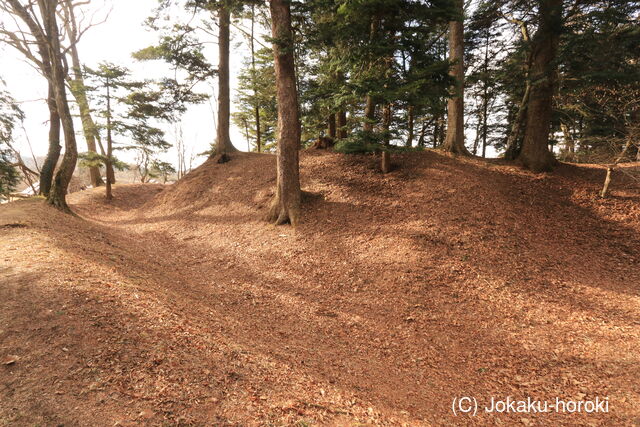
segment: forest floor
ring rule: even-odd
[[[272,226],[263,221],[275,182],[274,156],[238,153],[226,165],[208,162],[174,185],[116,185],[114,202],[107,203],[100,188],[69,196],[77,218],[62,214],[34,199],[0,206],[0,425],[300,425],[640,425],[640,191],[620,176],[615,176],[610,199],[597,198],[605,170],[592,166],[561,165],[553,174],[535,175],[506,164],[453,158],[431,151],[394,156],[395,170],[386,176],[377,172],[375,158],[306,151],[301,158],[303,189],[312,193],[305,202],[302,222],[297,228]],[[582,401],[608,398],[609,413],[484,414],[484,406],[509,396],[515,399]],[[453,398],[474,397],[480,406],[476,417],[452,413]]]

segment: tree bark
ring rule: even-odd
[[[363,126],[363,130],[367,132],[373,132],[374,128],[375,120],[376,104],[376,100],[374,96],[370,94],[368,94],[365,99],[364,122]],[[380,17],[376,15],[372,17],[371,23],[370,25],[369,42],[373,44],[377,34],[380,24]],[[369,65],[373,67],[373,64]]]
[[[425,141],[426,131],[429,123],[425,120],[424,120],[421,127],[420,134],[418,140],[418,144],[417,142],[418,147],[425,147]]]
[[[392,118],[392,103],[385,103],[383,110],[383,129],[384,145],[390,145],[390,140],[391,136],[390,133],[390,129]]]
[[[414,134],[414,107],[409,105],[408,110],[408,135],[407,139],[406,144],[407,147],[411,147],[413,146]]]
[[[252,80],[254,99],[258,100],[258,95],[257,86],[255,81],[256,77],[255,36],[254,32],[255,30],[255,5],[252,4],[251,9],[251,26],[250,43],[252,63],[252,69],[253,73]],[[259,154],[262,150],[261,145],[261,137],[260,112],[260,106],[256,104],[254,111],[255,118],[256,134],[256,145],[257,151]]]
[[[552,104],[557,80],[556,71],[557,67],[555,63],[562,26],[562,0],[541,0],[539,8],[539,25],[532,42],[531,81],[531,87],[527,109],[522,148],[518,157],[518,161],[528,168],[535,172],[550,171],[558,162],[548,148],[552,111]]]
[[[50,115],[49,136],[49,143],[48,152],[41,171],[40,178],[40,187],[39,191],[41,195],[48,197],[50,193],[54,173],[61,153],[60,134],[61,130],[60,117],[57,110],[53,86],[49,82],[48,105]]]
[[[273,48],[275,65],[278,111],[277,183],[276,194],[271,207],[268,219],[278,225],[288,222],[295,226],[299,220],[300,213],[301,193],[299,177],[299,152],[301,131],[299,117],[299,109],[293,51],[293,37],[291,23],[290,3],[286,0],[270,0],[270,7],[272,23]]]
[[[344,111],[339,111],[336,115],[337,131],[337,135],[338,139],[343,139],[347,137],[347,131],[346,127],[347,125],[347,121],[346,112]]]
[[[230,72],[229,67],[230,47],[230,22],[231,14],[228,6],[222,5],[219,9],[219,54],[218,77],[218,86],[219,90],[218,97],[218,115],[216,149],[216,154],[220,155],[232,152],[237,151],[231,142],[230,137]]]
[[[560,127],[563,133],[564,141],[564,152],[562,157],[563,161],[567,161],[571,162],[575,161],[575,142],[569,128],[565,123],[561,123]]]
[[[40,0],[39,5],[47,37],[47,45],[51,62],[51,74],[50,78],[54,89],[57,110],[60,116],[65,142],[65,151],[62,162],[54,177],[50,193],[47,199],[48,203],[65,212],[71,212],[66,202],[66,194],[77,163],[77,148],[73,120],[68,103],[65,82],[66,73],[63,63],[56,14],[57,1],[46,1]]]
[[[112,184],[115,181],[113,176],[110,176],[110,173],[113,173],[112,158],[113,145],[112,136],[112,123],[110,81],[108,75],[106,78],[106,86],[107,118],[106,116],[107,124],[107,143],[106,160],[107,180],[105,190],[105,196],[107,200],[113,200],[112,188]]]
[[[328,117],[328,136],[333,139],[335,140],[336,138],[336,115],[331,113]]]
[[[91,115],[91,111],[86,93],[86,89],[77,47],[78,37],[78,30],[73,6],[70,0],[67,0],[66,8],[68,15],[65,24],[71,42],[69,53],[72,61],[73,79],[68,75],[69,86],[73,95],[77,102],[88,151],[90,152],[97,153],[96,140],[96,128],[95,123]],[[96,187],[104,184],[100,172],[100,167],[89,167],[91,186]]]
[[[453,65],[450,71],[450,75],[455,79],[455,85],[453,89],[453,96],[448,100],[447,111],[447,132],[445,141],[443,147],[445,151],[463,155],[471,155],[464,143],[464,68],[463,59],[464,51],[463,4],[462,0],[456,0],[458,10],[460,14],[460,20],[452,21],[449,24],[449,58]]]
[[[373,132],[375,120],[375,116],[376,104],[374,97],[367,94],[365,102],[364,118],[365,118],[363,126],[363,130],[369,132]]]

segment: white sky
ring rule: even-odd
[[[94,21],[101,21],[108,10],[112,10],[106,22],[89,30],[83,37],[79,45],[80,60],[89,67],[105,61],[130,68],[133,73],[133,78],[141,79],[172,75],[168,67],[160,62],[137,62],[131,58],[131,53],[158,42],[158,34],[147,30],[143,23],[158,4],[158,0],[106,0],[106,4],[100,0],[94,0],[91,7],[99,11]],[[45,156],[48,146],[48,110],[45,102],[47,87],[45,79],[40,75],[22,58],[21,54],[8,46],[0,45],[1,64],[0,77],[6,81],[8,90],[20,104],[26,116],[25,125],[29,139],[37,156]],[[216,134],[214,114],[217,105],[213,97],[209,102],[201,105],[191,106],[182,121],[184,139],[189,151],[200,153],[208,149]],[[246,50],[239,46],[242,36],[234,35],[231,52],[231,84],[232,112],[236,83],[235,78]],[[247,150],[247,143],[243,133],[234,128],[231,132],[232,141],[237,148],[243,150]],[[207,59],[215,66],[217,62],[217,46],[215,38],[212,36],[206,51]],[[28,151],[24,134],[19,128],[16,134],[19,149],[26,155]],[[77,139],[80,152],[86,151],[86,145],[81,132],[81,125],[77,119],[76,124]],[[172,144],[175,140],[174,125],[161,126],[167,132],[166,139]],[[176,158],[175,150],[171,149],[161,158],[174,163]],[[117,156],[126,161],[133,161],[133,154],[118,152]],[[201,85],[197,90],[211,94],[213,90],[211,85]],[[216,81],[211,81],[212,86],[216,86]]]

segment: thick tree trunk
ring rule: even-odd
[[[41,2],[40,7],[47,36],[49,55],[51,62],[51,81],[53,85],[58,113],[59,113],[65,140],[65,151],[62,162],[54,177],[51,190],[47,200],[52,205],[66,212],[71,212],[65,200],[67,191],[76,166],[77,158],[77,149],[73,119],[69,107],[66,93],[65,78],[65,72],[59,38],[58,26],[56,18],[56,2]]]
[[[219,55],[218,78],[218,86],[219,90],[218,97],[218,122],[216,146],[216,154],[226,154],[232,152],[237,151],[231,142],[230,137],[230,72],[229,68],[230,48],[230,9],[226,6],[221,6],[219,10]]]
[[[455,84],[453,97],[449,99],[447,107],[447,133],[443,148],[446,151],[463,155],[471,155],[465,146],[464,139],[464,68],[463,64],[464,46],[464,32],[462,16],[463,12],[463,1],[457,0],[457,6],[461,15],[460,20],[449,22],[449,58],[453,65],[449,74],[455,79]]]
[[[269,214],[269,220],[278,224],[290,223],[295,226],[299,220],[300,213],[301,193],[299,177],[299,163],[300,131],[299,111],[293,50],[293,37],[291,23],[290,3],[286,0],[271,0],[270,5],[272,24],[273,48],[275,64],[278,111],[277,185],[276,192]]]
[[[331,113],[328,117],[328,136],[333,139],[335,140],[336,138],[336,115]]]
[[[537,32],[532,41],[531,82],[531,89],[528,102],[522,147],[518,159],[524,166],[535,172],[548,171],[554,167],[557,161],[548,148],[552,111],[552,104],[557,80],[556,71],[557,67],[555,63],[562,24],[562,0],[541,0],[539,11],[539,24]]]
[[[47,155],[41,170],[40,179],[40,194],[46,197],[50,194],[54,173],[61,153],[60,134],[61,130],[60,117],[57,110],[53,86],[49,84],[48,104],[50,116],[49,139],[49,146]]]
[[[337,135],[338,139],[343,139],[347,137],[347,131],[346,127],[347,125],[347,121],[346,112],[344,111],[339,111],[336,115],[337,131]]]

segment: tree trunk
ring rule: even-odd
[[[485,81],[485,92],[483,109],[482,126],[482,158],[486,158],[486,152],[488,141],[488,99],[486,83]]]
[[[113,176],[109,175],[113,173],[112,160],[113,143],[112,138],[111,105],[110,80],[107,75],[106,82],[106,86],[107,118],[106,116],[107,124],[107,143],[106,158],[107,180],[105,190],[105,196],[107,200],[113,200],[112,185],[114,182]],[[143,184],[144,180],[142,180]]]
[[[488,68],[489,70],[489,46],[490,42],[489,37],[489,33],[487,33],[485,44],[484,66],[483,97],[482,122],[482,158],[486,158],[486,152],[488,140],[488,117],[489,95]]]
[[[408,110],[408,137],[406,142],[406,146],[408,147],[412,147],[413,146],[414,134],[414,107],[409,105]]]
[[[417,147],[425,147],[425,141],[426,131],[428,126],[428,122],[425,120],[423,120],[417,145],[419,146]]]
[[[272,24],[273,48],[275,65],[278,112],[277,182],[276,194],[269,213],[269,220],[278,224],[290,223],[295,226],[299,220],[300,213],[301,193],[299,177],[299,152],[301,131],[299,117],[299,109],[293,51],[293,37],[291,23],[290,3],[286,0],[271,0],[270,5]]]
[[[364,115],[364,119],[363,130],[367,132],[373,132],[374,125],[375,121],[375,117],[376,103],[374,97],[368,94],[366,97]]]
[[[219,7],[219,54],[218,77],[218,86],[219,90],[218,97],[218,115],[216,149],[216,154],[220,155],[232,152],[237,151],[231,142],[230,137],[230,72],[229,68],[230,48],[230,9],[225,5]]]
[[[539,11],[539,27],[532,41],[531,82],[531,88],[526,115],[525,127],[522,147],[518,159],[524,166],[535,172],[548,171],[558,162],[548,148],[552,111],[552,104],[557,80],[556,71],[557,67],[555,63],[562,24],[562,0],[541,0]]]
[[[387,151],[383,151],[381,154],[381,169],[382,173],[386,174],[390,172],[391,168],[391,166],[390,153]]]
[[[455,86],[453,92],[453,97],[448,100],[447,111],[447,132],[443,150],[462,155],[471,155],[464,143],[464,72],[463,59],[464,51],[463,4],[461,0],[456,1],[458,10],[460,14],[460,20],[449,22],[449,58],[453,65],[449,74],[455,79]]]
[[[112,184],[116,183],[115,173],[113,168],[113,164],[111,162],[107,162],[105,166],[107,180]],[[107,155],[107,151],[103,145],[100,137],[99,133],[95,133],[95,138],[97,142],[100,149],[101,154],[106,157]]]
[[[65,151],[61,165],[55,175],[47,202],[64,212],[71,212],[66,202],[66,196],[77,161],[77,149],[73,119],[69,107],[66,93],[65,78],[65,72],[61,50],[56,13],[57,2],[53,2],[40,2],[40,8],[48,41],[49,56],[51,61],[51,81],[53,85],[58,113],[59,113],[65,140]]]
[[[531,86],[528,76],[525,85],[525,91],[517,112],[511,127],[511,130],[508,136],[506,144],[505,158],[509,160],[513,160],[517,158],[522,148],[521,143],[521,136],[525,127],[526,115],[530,98]]]
[[[54,89],[51,83],[49,83],[48,104],[50,116],[49,139],[49,146],[47,155],[41,170],[40,181],[40,194],[48,198],[50,192],[54,173],[61,153],[60,134],[61,129],[60,118],[56,105]]]
[[[256,79],[255,48],[255,36],[254,32],[255,28],[255,5],[251,5],[251,26],[250,43],[252,63],[252,69],[253,73],[252,80],[254,99],[257,100],[258,98],[258,94],[257,87],[255,79]],[[254,111],[255,118],[256,134],[256,145],[257,151],[259,154],[262,150],[261,145],[261,136],[260,113],[260,106],[256,104]]]
[[[366,96],[365,103],[364,119],[363,130],[366,132],[373,132],[374,128],[375,121],[376,103],[375,97],[369,94]],[[377,34],[380,23],[380,17],[376,15],[372,18],[370,26],[369,42],[373,44]],[[373,64],[369,65],[373,67]]]
[[[67,0],[66,8],[68,15],[65,24],[71,43],[69,51],[72,60],[73,80],[68,76],[69,86],[73,95],[77,102],[79,110],[85,138],[89,152],[97,153],[96,142],[96,136],[97,130],[91,112],[86,93],[86,89],[77,47],[78,37],[78,30],[73,6],[70,0]],[[104,184],[100,172],[100,167],[89,167],[91,186],[96,187]]]
[[[561,123],[560,126],[563,133],[564,141],[564,147],[563,160],[571,162],[575,161],[575,142],[571,133],[571,131],[565,123]]]
[[[335,140],[336,138],[336,115],[331,113],[328,117],[328,136],[333,139]]]
[[[338,139],[343,139],[347,137],[347,131],[346,127],[347,125],[347,121],[346,112],[344,111],[339,111],[336,115],[337,131],[337,135]]]
[[[391,136],[390,133],[390,129],[392,118],[392,103],[388,103],[384,105],[383,112],[383,129],[384,145],[390,145],[390,140]]]

